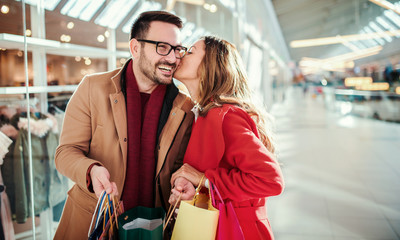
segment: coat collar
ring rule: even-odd
[[[118,93],[122,91],[124,93],[124,97],[126,95],[125,92],[125,73],[130,61],[132,61],[132,59],[128,59],[125,63],[113,77],[111,77],[111,79],[114,85],[116,93]]]

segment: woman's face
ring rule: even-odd
[[[191,47],[190,47],[188,51],[181,61],[181,62],[174,75],[174,77],[182,82],[193,80],[200,80],[199,77],[198,71],[200,64],[203,59],[205,55],[205,45],[204,40],[199,40]]]

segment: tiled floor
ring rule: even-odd
[[[283,195],[269,198],[268,213],[276,240],[393,240],[400,239],[400,124],[386,122],[350,116],[344,116],[325,110],[323,97],[312,98],[308,96],[304,97],[300,89],[291,88],[286,94],[286,102],[273,106],[271,113],[275,117],[277,148],[277,153],[285,177],[286,187]]]

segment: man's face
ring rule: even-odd
[[[157,84],[172,84],[172,76],[181,60],[176,58],[174,50],[173,50],[166,56],[162,56],[157,53],[155,44],[147,43],[143,42],[139,42],[140,46],[141,45],[139,61],[138,60],[139,68],[143,75],[151,81]],[[178,27],[173,24],[157,21],[155,21],[150,24],[150,27],[146,37],[144,38],[147,40],[165,42],[171,44],[172,46],[176,46],[181,44],[180,39],[180,31]]]

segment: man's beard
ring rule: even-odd
[[[176,64],[175,63],[171,64],[166,61],[161,61],[157,62],[154,66],[152,65],[150,60],[148,59],[143,51],[139,59],[139,67],[142,73],[149,79],[153,82],[157,84],[171,84],[172,82],[172,75],[171,78],[167,81],[166,81],[157,76],[157,70],[159,65],[165,65],[169,66],[174,69],[176,68]]]

